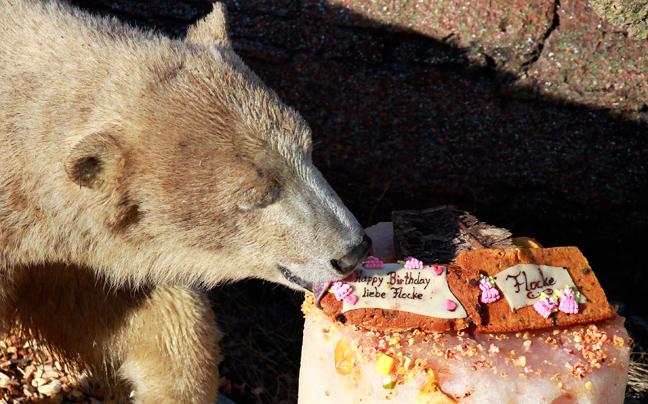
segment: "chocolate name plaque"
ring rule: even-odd
[[[357,302],[352,305],[345,299],[343,303],[342,313],[355,309],[372,308],[403,311],[438,318],[463,318],[468,317],[466,311],[450,290],[447,281],[447,268],[443,267],[426,265],[421,269],[410,269],[401,264],[384,264],[384,268],[378,269],[368,269],[363,266],[358,266],[355,281],[346,282],[353,287],[353,295],[357,296]]]
[[[516,310],[533,304],[540,300],[543,292],[547,295],[551,295],[557,290],[561,289],[566,286],[570,286],[574,291],[578,290],[569,273],[566,268],[545,265],[527,264],[520,264],[508,268],[494,276],[495,284],[502,291],[512,310]],[[581,293],[579,303],[584,303],[587,301]]]

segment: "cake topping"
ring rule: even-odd
[[[566,313],[571,314],[577,314],[579,311],[578,302],[577,304],[576,300],[580,300],[580,292],[574,292],[571,287],[567,286],[562,289],[561,298],[559,306],[559,310]]]
[[[422,269],[424,266],[423,262],[415,258],[412,257],[405,260],[404,267],[410,269]]]
[[[451,311],[455,311],[457,307],[457,303],[449,299],[448,298],[445,302],[445,306],[446,310]]]
[[[576,290],[576,286],[569,273],[565,268],[547,265],[525,264],[519,264],[508,268],[493,277],[498,288],[502,291],[513,311],[528,306],[533,305],[539,301],[546,299],[541,297],[543,293],[548,296],[553,294],[555,290],[561,288],[566,285]],[[587,300],[581,295],[581,304]]]
[[[385,354],[381,354],[377,361],[376,368],[379,372],[385,375],[389,375],[394,370],[396,363],[395,359]]]
[[[384,268],[374,269],[359,265],[354,281],[336,283],[322,303],[325,314],[333,319],[343,313],[346,323],[374,330],[404,330],[415,328],[428,332],[440,332],[465,329],[471,327],[478,333],[510,332],[586,323],[609,318],[612,313],[606,298],[587,261],[576,247],[556,247],[511,250],[485,249],[463,253],[457,259],[458,265],[423,265],[423,269],[405,268],[406,261],[396,264],[370,259],[364,263],[371,266],[379,262]],[[408,266],[419,266],[418,262],[410,258]]]
[[[439,387],[437,373],[430,369],[427,373],[427,379],[424,384],[420,388],[419,393],[415,399],[415,404],[454,404],[456,401],[447,396]]]
[[[392,389],[395,387],[396,383],[396,379],[394,376],[396,375],[389,375],[384,379],[382,384],[383,388],[388,389]]]
[[[534,304],[534,309],[545,318],[548,318],[550,314],[556,312],[559,310],[568,314],[577,314],[579,311],[578,303],[575,301],[580,299],[581,295],[578,291],[574,292],[570,286],[566,286],[560,290],[557,290],[550,296],[543,292],[541,296],[541,300]]]
[[[348,345],[344,340],[339,340],[336,345],[334,351],[334,359],[335,367],[337,372],[342,375],[346,375],[352,372],[353,368],[354,355],[352,351]]]
[[[491,276],[485,276],[480,274],[479,287],[481,291],[481,295],[480,300],[483,303],[493,303],[501,298],[499,291],[494,286],[494,278]]]
[[[462,270],[477,270],[481,274],[494,277],[495,287],[507,298],[487,304],[481,303],[482,323],[475,321],[477,333],[491,333],[521,331],[551,327],[589,323],[609,318],[613,313],[602,289],[587,260],[577,247],[554,247],[550,248],[524,248],[508,250],[494,249],[486,249],[464,252],[457,257],[457,262]],[[573,294],[574,299],[572,304],[569,289]],[[562,302],[565,311],[559,309]],[[563,290],[568,290],[563,296]]]
[[[412,266],[419,266],[420,260],[411,259],[403,264],[384,264],[383,269],[372,269],[365,266],[358,267],[356,281],[348,283],[354,288],[351,296],[357,297],[357,304],[353,305],[344,298],[342,313],[359,308],[368,308],[397,310],[439,318],[467,318],[467,313],[450,290],[448,284],[446,267],[437,267],[442,269],[441,273],[436,275],[431,271],[431,267],[424,265],[421,269],[407,268],[408,263]]]
[[[340,301],[342,300],[350,294],[352,290],[352,288],[350,285],[342,283],[341,281],[336,281],[331,287],[331,289],[334,293],[337,300]]]
[[[383,261],[382,261],[378,258],[370,256],[366,260],[363,264],[364,267],[368,269],[382,269],[384,266]]]
[[[354,295],[349,295],[344,298],[344,302],[352,306],[353,306],[357,303],[358,299],[358,296]]]
[[[534,309],[541,315],[545,318],[548,318],[553,312],[557,310],[557,304],[556,299],[552,296],[548,296],[545,292],[541,292],[541,299],[533,305]]]

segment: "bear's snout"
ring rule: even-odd
[[[348,253],[341,258],[337,259],[331,260],[331,264],[335,270],[341,273],[345,274],[349,272],[354,269],[357,264],[367,255],[372,244],[372,240],[365,234],[362,239],[361,243],[356,246]]]

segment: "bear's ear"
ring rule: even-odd
[[[103,133],[85,136],[73,149],[65,162],[65,170],[70,180],[79,186],[97,190],[102,190],[115,189],[120,176],[123,170],[124,162],[122,151],[114,137]]]
[[[201,45],[214,45],[229,46],[230,44],[228,33],[229,28],[227,10],[224,3],[217,2],[213,3],[213,11],[188,29],[186,40],[188,42]]]

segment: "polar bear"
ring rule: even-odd
[[[309,291],[347,276],[369,248],[370,239],[312,163],[311,130],[297,112],[283,104],[235,54],[228,39],[226,8],[217,2],[212,13],[190,28],[184,40],[174,40],[127,26],[115,20],[91,16],[55,1],[0,0],[0,318],[6,328],[16,324],[42,339],[71,362],[104,373],[116,390],[130,392],[135,403],[213,403],[218,379],[218,334],[213,314],[201,288],[249,277],[260,278]]]

